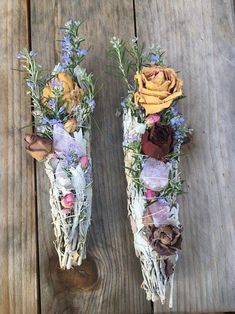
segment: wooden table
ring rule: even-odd
[[[145,301],[145,292],[140,289],[141,279],[140,267],[133,248],[133,240],[126,209],[125,181],[123,167],[121,120],[114,116],[120,100],[126,94],[122,84],[108,73],[106,50],[113,35],[128,39],[135,35],[148,46],[152,43],[158,43],[167,50],[167,62],[180,71],[185,84],[184,89],[187,98],[180,102],[180,109],[195,130],[194,140],[185,150],[186,155],[182,160],[182,168],[187,194],[179,199],[181,206],[181,219],[184,225],[184,243],[176,271],[174,303],[173,313],[209,313],[231,311],[235,310],[235,244],[234,237],[235,179],[235,70],[234,1],[212,0],[83,0],[29,0],[0,0],[0,21],[1,39],[0,43],[1,107],[0,121],[1,139],[0,177],[1,181],[0,206],[0,280],[1,285],[0,314],[27,313],[108,313],[169,313],[169,308]],[[51,69],[59,59],[59,48],[56,40],[62,38],[58,28],[71,18],[84,20],[81,32],[91,47],[86,67],[94,72],[99,88],[95,118],[99,125],[100,130],[93,124],[94,197],[92,223],[89,235],[88,260],[80,270],[59,271],[56,253],[53,244],[53,236],[48,199],[48,182],[41,164],[35,163],[25,153],[23,139],[26,130],[21,128],[31,122],[30,103],[26,95],[24,74],[13,69],[19,69],[19,64],[15,56],[22,47],[30,47],[40,53],[40,60],[45,68]]]

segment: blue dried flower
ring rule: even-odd
[[[55,119],[48,119],[47,117],[43,117],[41,121],[42,126],[43,125],[50,124],[48,125],[52,126],[56,125],[61,124],[61,121],[58,119],[53,118]]]
[[[125,108],[125,101],[121,101],[120,106],[122,107],[120,108]]]
[[[162,198],[158,198],[158,203],[161,205],[169,205],[167,201],[165,200],[167,199]]]
[[[170,120],[172,125],[176,127],[179,126],[183,125],[185,123],[185,119],[181,116],[179,115],[174,117]]]
[[[68,65],[71,61],[69,54],[65,53],[64,53],[62,57],[62,59],[65,65]]]
[[[183,137],[180,131],[175,131],[175,139],[178,140],[182,140],[183,138]]]
[[[52,98],[48,100],[48,105],[54,108],[57,104],[58,102],[59,101],[55,98]]]
[[[56,125],[61,124],[61,121],[56,119],[51,119],[50,121],[49,119],[49,124],[52,126]]]
[[[153,54],[152,52],[150,59],[150,63],[153,64],[157,64],[160,60],[160,56],[157,54]]]
[[[70,143],[69,146],[69,151],[72,152],[76,151],[77,147],[78,146],[74,143]]]
[[[93,111],[94,110],[96,106],[96,104],[94,100],[95,99],[87,99],[86,102],[90,107]]]
[[[72,53],[73,49],[73,47],[70,41],[70,40],[69,36],[65,36],[61,43],[62,47],[62,50],[69,55]]]
[[[57,84],[54,78],[53,80],[52,78],[51,83],[52,88],[56,88]]]
[[[24,58],[24,56],[25,56],[23,51],[19,51],[21,52],[17,53],[16,57],[19,59]]]
[[[139,141],[139,135],[137,134],[133,134],[135,135],[130,135],[126,138],[125,139],[123,143],[124,146],[127,146],[131,143],[137,141]]]
[[[44,125],[46,125],[48,123],[49,119],[47,117],[43,117],[41,120],[41,124]]]
[[[59,111],[58,112],[58,113],[62,113],[66,110],[65,109],[64,107],[60,107]]]
[[[62,44],[62,48],[63,47],[70,45],[70,37],[68,36],[64,36],[64,37],[61,43]]]
[[[88,54],[88,50],[84,49],[79,49],[79,47],[77,51],[78,55],[85,56]]]
[[[33,57],[37,56],[38,54],[38,52],[32,50],[32,51],[29,52],[29,55]]]
[[[63,91],[63,87],[62,82],[61,80],[57,82],[55,79],[52,79],[51,81],[51,85],[53,89],[56,89],[60,91]]]
[[[173,107],[172,105],[171,110],[173,114],[173,115],[177,115],[178,113],[178,111],[176,107],[174,105]]]
[[[27,81],[26,83],[27,85],[30,89],[34,89],[35,88],[35,84],[31,81]]]

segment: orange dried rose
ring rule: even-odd
[[[52,141],[48,139],[35,135],[31,134],[27,134],[24,139],[26,143],[26,151],[34,158],[39,161],[41,161],[45,159],[49,154],[52,150]]]
[[[84,94],[84,91],[78,86],[76,82],[74,82],[70,74],[64,72],[60,72],[55,76],[54,81],[57,83],[62,85],[63,89],[63,95],[62,99],[63,103],[63,108],[64,106],[67,112],[67,113],[71,114],[72,110],[77,104],[81,99]],[[45,103],[46,100],[51,97],[52,99],[54,96],[52,90],[51,82],[49,82],[43,90],[42,95],[42,101]]]
[[[160,66],[152,66],[150,67],[145,67],[141,72],[137,72],[135,76],[138,85],[138,89],[134,96],[135,104],[141,106],[145,109],[146,115],[160,112],[164,109],[169,107],[175,99],[182,95],[182,91],[183,81],[178,78],[176,73],[174,69]]]

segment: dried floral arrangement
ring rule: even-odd
[[[90,153],[90,129],[92,113],[95,107],[94,94],[94,84],[92,74],[88,74],[80,65],[88,51],[80,47],[84,39],[80,38],[78,33],[81,22],[77,21],[68,21],[62,29],[64,36],[60,42],[62,53],[61,61],[50,74],[44,75],[42,68],[35,59],[37,53],[24,49],[16,56],[22,61],[23,67],[27,73],[26,81],[28,88],[27,94],[31,97],[35,134],[29,134],[25,135],[26,150],[33,158],[44,163],[46,172],[50,181],[50,204],[55,236],[55,247],[58,254],[60,267],[65,270],[81,264],[86,257],[86,240],[91,218],[92,194],[92,169]]]
[[[166,299],[167,286],[170,286],[169,306],[172,307],[173,283],[175,265],[178,258],[178,252],[181,248],[182,236],[182,227],[180,223],[178,214],[179,208],[176,198],[182,191],[182,182],[178,168],[180,157],[180,150],[183,143],[187,142],[192,132],[185,124],[183,116],[179,113],[176,107],[177,100],[183,97],[183,82],[172,68],[165,66],[163,59],[163,50],[157,46],[153,46],[148,53],[144,53],[144,47],[139,47],[135,37],[130,45],[115,37],[111,40],[110,56],[114,59],[117,68],[128,88],[128,95],[121,103],[124,136],[123,143],[125,170],[127,182],[128,212],[134,237],[134,245],[136,253],[140,260],[143,277],[143,282],[142,286],[146,292],[148,300],[156,301],[159,297],[163,304]]]

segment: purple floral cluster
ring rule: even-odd
[[[77,30],[81,23],[73,21],[69,21],[69,23],[67,23],[67,26],[71,27],[72,26],[72,30],[70,27],[70,32],[69,30],[68,32],[66,28],[65,31],[65,35],[61,42],[62,52],[62,67],[65,69],[72,67],[74,68],[76,65],[80,63],[84,56],[86,56],[88,52],[86,49],[82,49],[80,48],[80,44],[83,40],[77,36]]]

